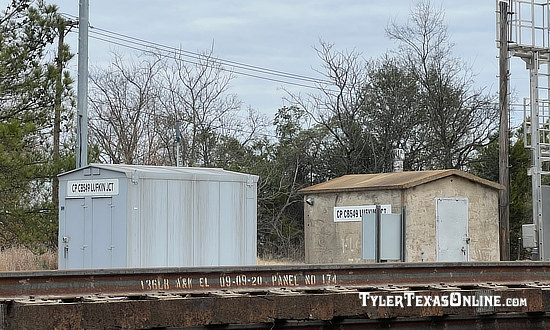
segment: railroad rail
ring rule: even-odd
[[[259,327],[318,328],[322,327],[355,328],[376,327],[383,325],[402,327],[432,325],[455,328],[496,327],[500,324],[529,324],[529,328],[550,326],[550,262],[500,262],[496,263],[410,263],[351,265],[314,265],[184,268],[127,269],[26,272],[0,272],[0,328],[59,328],[140,328],[216,326],[235,327]]]

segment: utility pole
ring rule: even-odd
[[[510,260],[510,237],[509,214],[509,190],[510,186],[509,169],[509,126],[508,77],[509,72],[508,27],[508,3],[500,0],[499,5],[500,24],[499,57],[499,105],[500,117],[499,140],[499,182],[505,188],[499,193],[500,239],[500,252],[501,260]]]
[[[88,37],[89,15],[89,0],[79,0],[79,28],[78,51],[78,77],[77,100],[77,134],[76,157],[76,168],[86,167],[88,163],[87,158],[88,153],[87,149],[88,135],[88,60]]]
[[[54,110],[53,146],[53,161],[56,167],[58,165],[60,158],[60,144],[61,122],[62,101],[63,87],[63,77],[64,63],[69,60],[64,50],[64,39],[66,35],[74,25],[75,22],[66,20],[60,17],[59,17],[57,23],[58,35],[58,46],[56,58],[56,68],[57,72],[55,89]],[[52,200],[54,205],[58,205],[59,180],[56,175],[53,177],[52,192]]]
[[[59,35],[58,40],[58,45],[56,63],[57,74],[56,81],[56,87],[54,105],[54,117],[53,140],[53,161],[56,167],[60,158],[60,134],[61,118],[62,96],[63,88],[62,84],[63,68],[63,64],[64,60],[63,55],[63,48],[66,25],[64,19],[58,18],[58,31]],[[54,174],[52,188],[52,200],[54,205],[58,205],[59,179]]]

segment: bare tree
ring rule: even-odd
[[[472,87],[474,77],[468,66],[459,59],[452,56],[452,44],[449,39],[442,11],[433,9],[429,1],[420,1],[412,11],[408,22],[402,26],[394,22],[389,25],[386,32],[389,37],[399,42],[399,47],[394,55],[387,54],[377,61],[364,61],[357,52],[336,52],[332,45],[322,42],[317,53],[323,64],[323,75],[325,84],[318,84],[316,93],[309,94],[304,97],[288,92],[290,102],[304,109],[317,128],[326,132],[322,139],[324,162],[329,163],[334,176],[350,173],[384,172],[391,169],[391,149],[398,147],[406,150],[405,168],[416,170],[440,168],[456,168],[467,169],[478,148],[488,143],[490,134],[495,128],[497,112],[494,98]]]
[[[103,161],[110,163],[143,164],[153,164],[157,162],[154,156],[159,148],[152,125],[155,121],[156,99],[158,84],[155,78],[160,68],[160,58],[148,58],[139,63],[123,59],[116,55],[113,63],[107,70],[97,70],[90,76],[91,84],[90,93],[91,113],[89,125],[93,142],[98,144],[102,151]]]
[[[395,59],[386,54],[383,58],[368,63],[368,82],[364,88],[365,108],[364,112],[371,123],[371,133],[376,141],[376,152],[378,160],[373,170],[377,172],[385,172],[392,171],[393,158],[391,149],[402,148],[407,154],[407,161],[404,168],[410,169],[417,159],[417,155],[423,151],[424,142],[424,134],[422,126],[424,115],[424,111],[418,100],[418,85],[415,78],[406,67],[404,67]]]
[[[374,148],[373,141],[369,132],[369,118],[364,115],[364,95],[363,90],[367,82],[366,66],[359,53],[353,51],[348,53],[335,51],[332,44],[321,42],[320,47],[315,49],[323,64],[322,74],[326,83],[318,83],[317,88],[317,93],[310,93],[306,97],[288,92],[290,102],[304,109],[316,125],[327,132],[325,144],[335,146],[330,148],[334,158],[333,165],[342,168],[342,174],[368,171],[377,160],[376,155],[372,152]]]
[[[419,1],[411,12],[408,22],[403,25],[393,22],[387,27],[386,32],[389,37],[399,42],[398,54],[404,63],[414,75],[420,86],[419,96],[422,101],[422,106],[425,110],[425,146],[419,168],[463,168],[467,166],[476,148],[488,144],[488,136],[495,128],[497,112],[492,97],[485,95],[482,90],[473,90],[473,76],[470,69],[460,59],[452,57],[452,44],[449,39],[442,11],[434,8],[428,0]]]
[[[216,149],[220,145],[222,136],[232,136],[240,133],[239,127],[243,126],[240,119],[241,104],[236,95],[229,93],[230,83],[234,77],[232,73],[222,66],[210,53],[206,53],[196,59],[195,63],[189,63],[179,52],[175,54],[175,60],[167,65],[164,72],[164,86],[160,100],[163,108],[173,121],[180,121],[181,142],[182,150],[181,155],[184,166],[212,166],[216,161]]]
[[[139,62],[124,59],[117,55],[113,64],[107,69],[95,71],[91,78],[92,84],[90,99],[92,107],[90,125],[93,141],[101,148],[103,161],[117,163],[165,165],[177,165],[177,148],[179,143],[181,160],[184,166],[216,166],[231,158],[226,155],[235,151],[227,151],[230,143],[232,148],[241,148],[255,137],[259,129],[266,126],[265,119],[250,108],[246,113],[241,110],[241,103],[234,94],[229,93],[229,85],[234,76],[208,53],[198,57],[191,63],[180,52],[173,54],[143,54]],[[180,139],[176,139],[175,128],[178,122],[180,130]]]

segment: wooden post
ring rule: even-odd
[[[56,67],[57,71],[55,91],[54,108],[53,146],[53,161],[55,168],[55,172],[53,177],[52,190],[52,201],[54,206],[58,211],[59,200],[58,196],[59,190],[59,181],[57,175],[60,157],[60,140],[62,99],[63,87],[62,83],[63,71],[63,49],[66,25],[64,21],[58,18],[58,45],[56,61]]]
[[[501,260],[510,260],[510,236],[509,213],[509,188],[510,184],[509,173],[509,120],[508,97],[508,55],[508,3],[505,1],[499,1],[499,7],[500,23],[499,30],[500,34],[499,47],[499,104],[500,118],[499,141],[499,182],[506,188],[499,193],[500,252]]]

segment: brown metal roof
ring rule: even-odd
[[[445,170],[417,171],[384,173],[376,174],[359,174],[347,175],[322,183],[299,190],[300,194],[314,193],[335,192],[366,190],[397,189],[406,189],[443,178],[455,175],[491,188],[499,190],[504,189],[502,185],[486,180],[465,172],[453,169]]]

